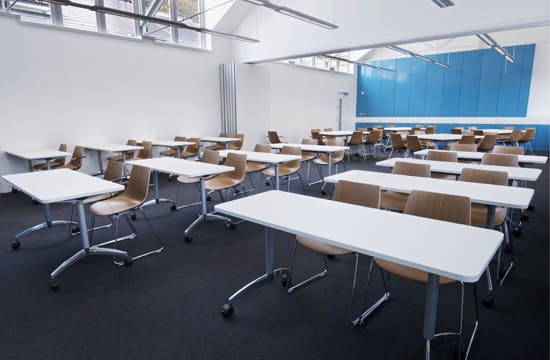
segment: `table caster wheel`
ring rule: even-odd
[[[177,210],[177,206],[174,204],[172,204],[171,207],[171,211],[176,211]]]
[[[131,214],[130,218],[135,221],[137,217],[136,214]]]
[[[334,255],[328,254],[326,255],[327,259],[333,260],[335,257]]]
[[[287,287],[288,283],[289,285],[289,280],[288,275],[284,274],[286,275],[282,275],[281,282],[284,287]]]
[[[536,206],[535,208],[535,205],[529,205],[528,208],[528,210],[532,211],[535,210]]]
[[[230,230],[232,230],[236,229],[237,225],[235,223],[227,222],[226,225]]]
[[[493,307],[495,299],[493,294],[491,292],[484,297],[482,301],[483,305],[490,308],[491,307]]]
[[[133,264],[133,260],[130,258],[125,258],[124,261],[124,266],[127,267],[131,267]]]
[[[327,195],[327,192],[325,190],[321,190],[321,194],[323,195]]]
[[[186,235],[184,238],[184,242],[187,243],[191,243],[193,239],[192,237]]]
[[[11,245],[13,250],[18,250],[20,247],[20,242],[18,240],[14,240]]]
[[[207,201],[211,201],[212,199],[212,197],[211,196],[207,196],[206,199]]]
[[[71,234],[74,235],[80,233],[80,229],[77,225],[77,227],[71,228]]]
[[[222,307],[221,313],[224,318],[228,318],[232,316],[234,311],[233,306],[232,308],[231,304],[224,304]]]
[[[51,279],[49,283],[50,287],[52,291],[57,291],[59,288],[59,284],[56,280],[52,279]]]
[[[530,219],[529,215],[523,214],[521,216],[521,221],[523,221],[525,222],[529,221],[529,217]]]
[[[522,234],[522,230],[519,228],[515,228],[512,232],[513,235],[517,237],[520,237]]]
[[[504,246],[504,251],[507,253],[512,253],[514,250],[514,246],[512,244],[508,243]]]

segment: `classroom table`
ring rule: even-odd
[[[545,164],[547,161],[547,156],[527,155],[518,155],[518,161],[523,164]],[[476,160],[481,161],[485,153],[483,152],[475,152],[455,151],[451,151],[456,153],[459,159]],[[423,149],[425,150],[416,151],[413,155],[419,156],[423,158],[428,155],[429,149]],[[450,151],[448,150],[436,150],[439,151]]]
[[[113,193],[124,190],[124,186],[79,172],[67,169],[58,169],[39,172],[5,175],[2,178],[24,193],[43,204],[45,208],[45,222],[30,228],[16,235],[14,249],[18,248],[19,239],[32,232],[58,225],[72,225],[77,223],[70,221],[52,221],[49,209],[50,203],[65,202],[70,202],[76,205],[82,245],[82,249],[66,260],[50,274],[50,285],[53,290],[57,290],[58,284],[56,279],[60,273],[81,259],[90,255],[101,255],[120,256],[130,261],[127,252],[118,250],[89,245],[88,230],[83,200],[88,197],[109,193]]]
[[[226,150],[222,150],[218,152],[221,158],[226,158],[229,152],[240,154],[245,154],[247,157],[247,161],[257,162],[261,163],[265,163],[270,165],[274,167],[275,173],[275,189],[279,191],[280,187],[279,170],[280,164],[290,161],[297,160],[301,160],[302,157],[299,155],[293,155],[283,154],[269,153],[248,151]]]
[[[182,159],[163,157],[165,158],[157,158],[138,160],[132,160],[127,162],[128,165],[137,165],[149,168],[153,171],[154,177],[154,186],[155,198],[143,204],[142,207],[167,202],[172,204],[171,209],[176,210],[175,200],[159,198],[158,185],[158,172],[160,172],[195,178],[199,178],[201,203],[201,211],[197,218],[184,232],[184,238],[185,242],[189,242],[193,240],[189,235],[190,231],[198,224],[207,220],[223,220],[230,224],[230,219],[216,214],[207,212],[206,203],[206,196],[205,179],[209,177],[234,170],[234,168],[229,166],[210,164],[197,161],[191,161]]]
[[[393,168],[393,167],[397,161],[421,164],[426,164],[431,166],[431,171],[435,172],[460,175],[463,168],[469,168],[483,170],[507,172],[509,180],[536,181],[540,175],[542,171],[541,169],[532,168],[512,167],[489,165],[454,162],[427,160],[404,158],[391,158],[376,163],[377,166],[388,167]]]
[[[240,138],[222,137],[201,137],[200,140],[201,143],[224,143],[226,149],[229,149],[230,143],[241,140]]]
[[[438,142],[444,142],[446,147],[448,142],[460,141],[463,135],[457,134],[438,133],[436,134],[417,134],[419,140],[424,140]],[[476,138],[474,139],[479,140],[483,138],[483,136],[478,135],[474,137]]]
[[[511,129],[479,129],[477,130],[481,130],[485,133],[484,134],[494,133],[492,134],[504,135],[508,135],[512,133],[514,131]]]
[[[89,145],[83,145],[84,149],[96,150],[98,155],[98,160],[99,174],[103,174],[104,172],[103,164],[102,159],[102,152],[108,152],[117,153],[121,155],[121,159],[124,164],[126,161],[126,153],[133,151],[140,150],[144,148],[142,146],[132,145],[110,144],[91,144]]]
[[[387,132],[407,132],[412,130],[413,128],[414,127],[384,127],[383,129]],[[423,131],[426,129],[423,127],[421,128],[415,128],[414,129]]]
[[[27,160],[29,165],[29,169],[32,173],[33,169],[34,171],[32,161],[35,160],[42,160],[46,162],[47,168],[49,171],[51,168],[51,161],[57,159],[72,155],[71,153],[55,150],[44,148],[37,148],[35,149],[24,149],[4,150],[4,152],[10,155],[18,157]]]
[[[181,154],[182,150],[183,149],[190,145],[195,144],[194,142],[185,141],[165,140],[152,140],[152,146],[154,146],[172,148],[176,149],[176,156],[177,158],[181,158]]]
[[[435,333],[439,286],[439,277],[443,276],[468,283],[476,283],[498,249],[503,238],[502,232],[381,210],[291,193],[273,190],[214,206],[216,211],[264,226],[265,250],[265,274],[249,283],[228,298],[222,309],[222,315],[227,318],[233,314],[233,302],[243,295],[260,286],[273,281],[274,277],[289,273],[287,268],[273,269],[273,229],[307,237],[326,243],[346,248],[365,255],[379,258],[425,271],[429,273],[426,294],[423,335],[426,340],[426,351],[429,356],[429,341],[434,338]],[[369,236],[357,231],[357,224],[369,229]]]
[[[349,137],[353,135],[354,131],[342,130],[335,130],[333,131],[321,131],[318,133],[322,136],[331,137]],[[370,131],[363,131],[363,135],[368,135]]]

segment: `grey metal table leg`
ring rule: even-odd
[[[275,163],[274,165],[275,177],[275,189],[278,190],[280,189],[280,180],[279,175],[280,171],[279,167],[279,163]],[[290,182],[290,179],[289,180]]]
[[[437,312],[439,289],[439,275],[428,273],[428,280],[426,292],[426,298],[425,307],[424,322],[423,335],[426,340],[426,346],[425,359],[428,360],[430,359],[430,341],[434,338],[436,326]]]
[[[104,172],[102,160],[102,152],[101,150],[97,150],[98,157],[98,161],[99,175],[103,174]]]
[[[153,172],[154,182],[154,199],[148,201],[141,205],[141,209],[142,208],[155,204],[166,203],[170,203],[171,205],[172,203],[171,208],[173,211],[177,210],[176,203],[174,200],[159,197],[159,190],[158,171],[154,170]]]
[[[494,303],[495,297],[493,292],[493,288],[489,264],[486,269],[486,274],[488,285],[488,293],[483,299],[483,304],[488,307],[491,307]],[[496,207],[493,205],[487,205],[487,210],[486,229],[493,229],[495,214]]]

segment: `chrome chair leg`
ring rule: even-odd
[[[289,268],[289,273],[287,283],[288,288],[286,292],[291,293],[325,276],[328,272],[328,268],[326,260],[325,254],[321,254],[323,260],[324,266],[324,270],[293,286],[291,286],[292,272],[297,246],[297,242],[295,239],[294,249]]]
[[[350,320],[353,325],[356,326],[363,324],[366,319],[377,309],[387,301],[389,300],[391,293],[391,286],[389,273],[387,283],[384,275],[384,271],[380,268],[379,268],[384,288],[384,294],[370,306],[366,309],[366,303],[368,291],[369,286],[371,281],[372,271],[374,264],[374,258],[371,258],[368,274],[363,297],[362,306],[362,313],[357,317],[353,319],[351,315],[352,308],[350,311]],[[355,275],[354,277],[354,283],[355,281]]]

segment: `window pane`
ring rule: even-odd
[[[79,29],[91,31],[97,31],[96,12],[71,6],[62,6],[63,22],[63,26],[66,27]],[[89,5],[95,5],[95,2],[92,0],[75,0],[72,2],[79,3]]]
[[[148,24],[143,34],[154,38],[159,41],[167,42],[171,42],[171,27],[152,23],[148,23]],[[170,20],[169,9],[169,5],[168,0],[164,0],[159,10],[154,16],[155,17]],[[152,0],[144,0],[144,6],[146,12],[150,7]]]
[[[12,6],[9,12],[21,16],[21,20],[34,22],[51,24],[51,16],[50,5],[48,4],[32,0],[20,0]]]
[[[108,33],[121,35],[128,36],[135,36],[135,21],[131,19],[113,15],[107,14],[105,15],[106,25],[106,32]],[[133,12],[133,5],[131,1],[119,0],[104,0],[104,6],[129,12]]]
[[[198,0],[172,0],[176,2],[178,23],[183,21],[186,25],[194,27],[200,27],[201,15],[191,17],[200,11]],[[201,47],[201,40],[202,34],[195,31],[183,29],[178,29],[178,43],[182,45],[197,47]]]

